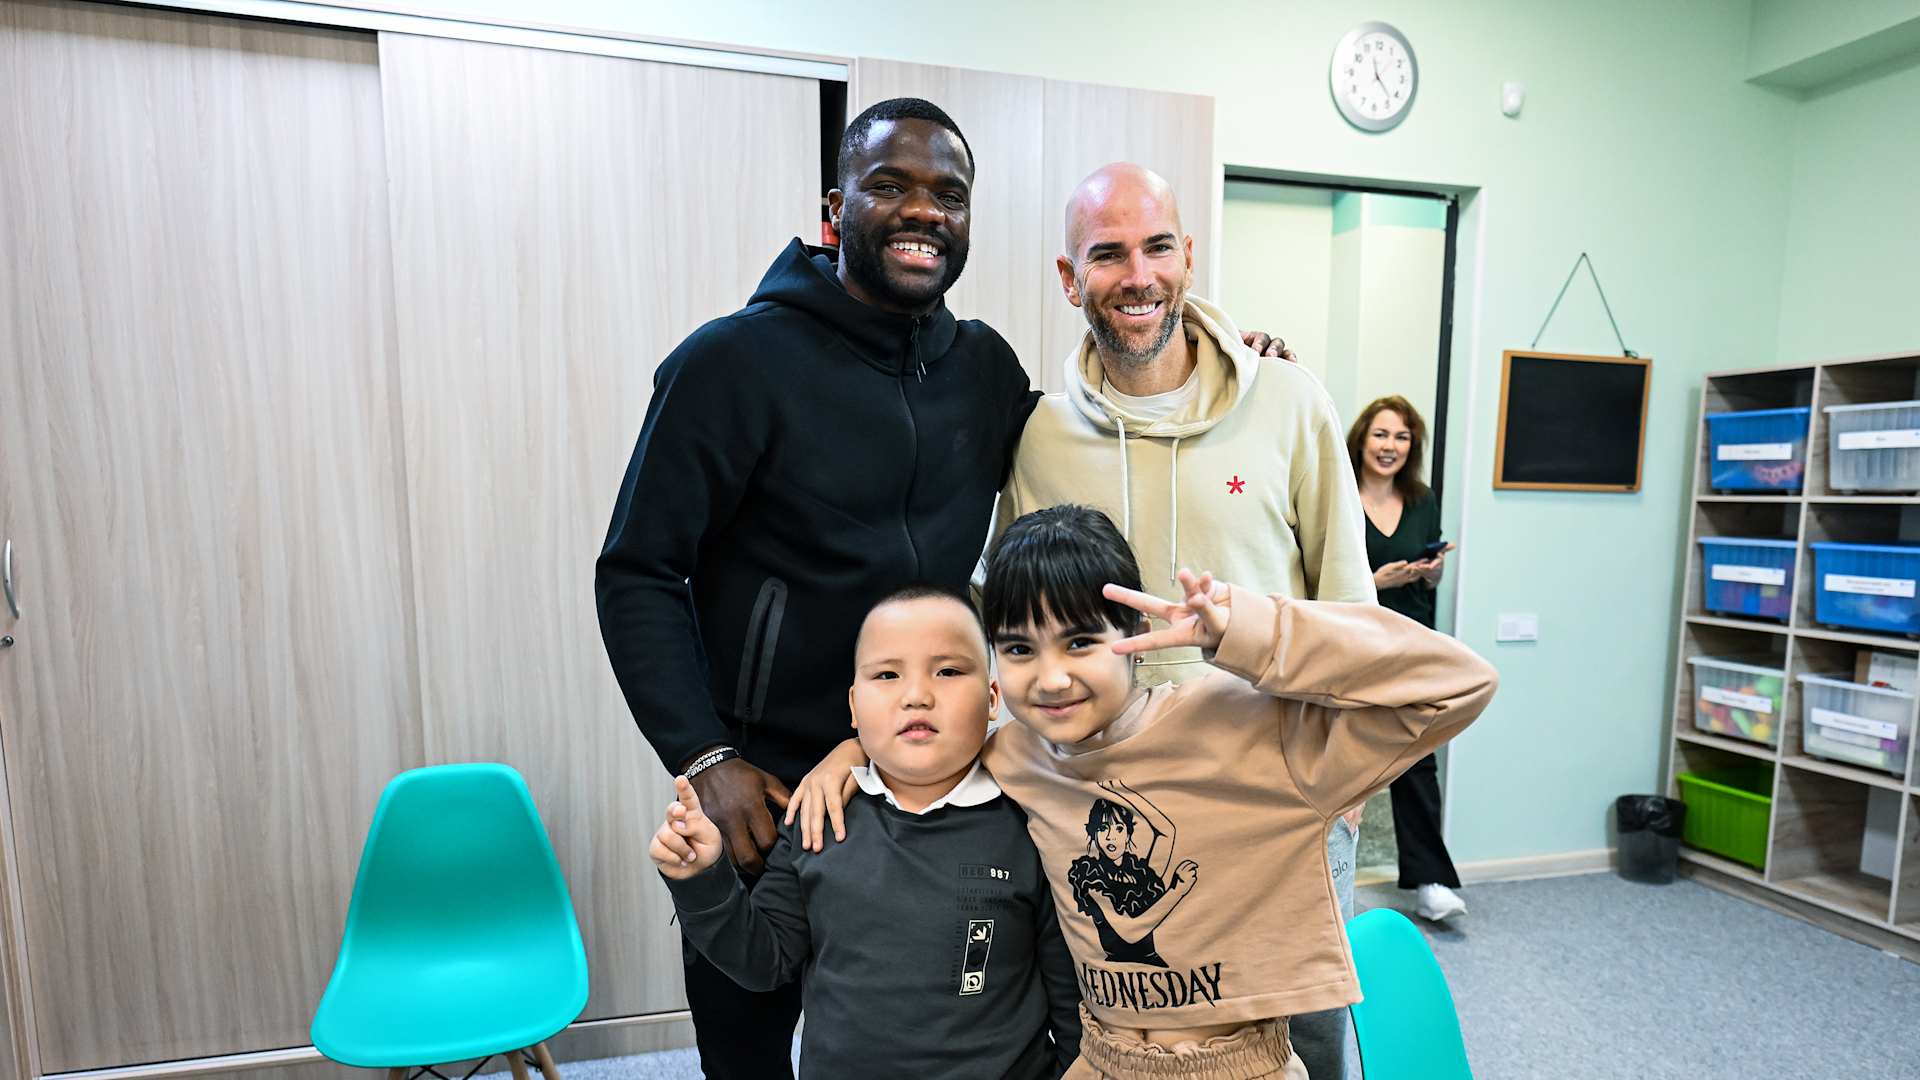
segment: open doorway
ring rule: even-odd
[[[1228,169],[1223,209],[1220,301],[1241,325],[1269,328],[1286,338],[1304,365],[1327,387],[1344,424],[1365,404],[1388,393],[1406,397],[1426,418],[1432,435],[1425,479],[1440,494],[1445,462],[1453,274],[1459,208],[1453,194],[1253,178]]]
[[[1367,404],[1386,395],[1402,395],[1426,418],[1430,437],[1424,478],[1444,506],[1454,271],[1460,208],[1453,193],[1275,179],[1229,170],[1226,179],[1221,230],[1220,295],[1221,304],[1242,326],[1257,326],[1286,338],[1302,364],[1328,388],[1344,430]],[[1397,879],[1398,855],[1389,795],[1384,791],[1369,802],[1360,833],[1358,876],[1363,883]],[[1450,632],[1451,610],[1443,607],[1436,624]]]

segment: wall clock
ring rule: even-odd
[[[1398,125],[1409,112],[1418,84],[1418,68],[1412,47],[1401,33],[1391,25],[1378,21],[1360,24],[1343,36],[1333,53],[1329,78],[1333,99],[1342,116],[1354,127],[1369,132],[1384,132]]]

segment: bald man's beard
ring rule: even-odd
[[[1180,286],[1169,295],[1159,288],[1123,295],[1114,303],[1122,305],[1165,301],[1160,321],[1153,334],[1144,345],[1133,345],[1122,333],[1108,304],[1082,305],[1103,361],[1111,360],[1131,369],[1143,368],[1159,356],[1181,324],[1185,290]],[[1078,283],[1082,297],[1088,296],[1083,278]]]

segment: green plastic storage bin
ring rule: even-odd
[[[1686,844],[1759,869],[1764,869],[1771,799],[1772,771],[1766,764],[1708,769],[1676,776],[1682,800],[1687,806],[1683,837]]]

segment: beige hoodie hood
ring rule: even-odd
[[[1187,438],[1210,429],[1249,395],[1259,372],[1259,357],[1241,341],[1241,334],[1226,314],[1199,297],[1188,294],[1183,306],[1182,327],[1195,347],[1198,391],[1185,409],[1156,421],[1132,415],[1101,392],[1105,374],[1090,332],[1084,335],[1077,349],[1065,359],[1067,393],[1077,409],[1094,424],[1116,434],[1123,428],[1129,435],[1160,438]]]
[[[1147,592],[1177,596],[1176,570],[1183,565],[1272,593],[1311,599],[1373,602],[1374,590],[1365,548],[1362,512],[1341,425],[1329,396],[1312,374],[1291,362],[1254,355],[1228,317],[1206,300],[1189,294],[1183,308],[1183,329],[1195,347],[1197,390],[1183,408],[1158,420],[1132,414],[1101,391],[1105,373],[1089,332],[1066,359],[1067,390],[1044,397],[1026,425],[997,517],[1000,527],[1025,513],[1066,502],[1094,506],[1113,519],[1133,547]],[[1206,670],[1195,650],[1171,650],[1146,662],[1177,676]]]

